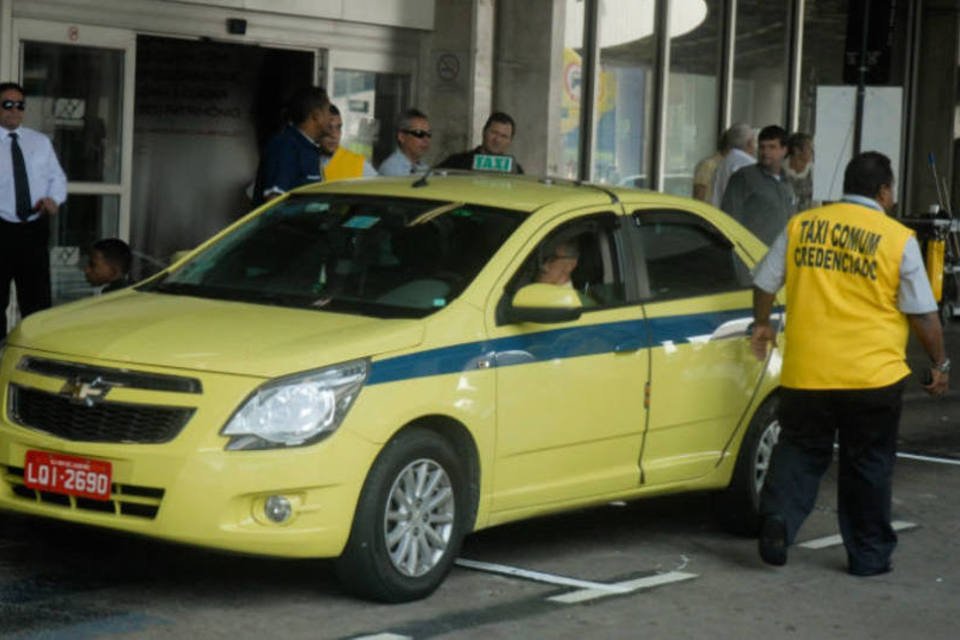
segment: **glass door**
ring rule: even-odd
[[[14,23],[15,59],[19,60],[19,78],[30,106],[25,114],[24,125],[42,132],[50,137],[68,179],[68,198],[51,224],[50,251],[53,303],[57,304],[90,295],[92,291],[85,281],[82,271],[83,251],[99,238],[112,237],[129,238],[134,70],[136,36],[132,31],[17,19]]]

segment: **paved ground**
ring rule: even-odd
[[[846,576],[844,550],[829,537],[835,535],[835,471],[829,472],[815,511],[798,538],[813,545],[792,548],[788,566],[776,570],[758,562],[755,541],[727,535],[714,521],[710,496],[691,496],[604,507],[495,529],[469,537],[461,557],[484,564],[484,571],[458,566],[440,590],[428,600],[394,607],[354,601],[340,593],[329,563],[258,559],[214,553],[4,514],[0,515],[0,638],[224,638],[271,637],[300,638],[638,638],[960,638],[957,604],[960,600],[960,393],[953,391],[939,403],[925,399],[915,385],[907,395],[900,447],[905,456],[898,463],[895,491],[895,515],[903,527],[892,574],[864,580]],[[539,573],[526,577],[502,575],[490,564]],[[960,363],[960,330],[949,329],[954,361]]]

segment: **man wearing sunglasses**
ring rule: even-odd
[[[6,309],[9,302],[10,282],[15,282],[20,313],[22,317],[51,306],[51,291],[48,246],[49,216],[56,214],[67,196],[66,177],[58,161],[50,139],[42,133],[22,126],[26,106],[23,88],[17,83],[3,82],[0,86],[0,339],[6,335]]]
[[[404,112],[399,119],[397,130],[397,149],[381,163],[378,169],[381,176],[403,176],[426,173],[430,167],[422,159],[430,147],[432,132],[426,114],[414,108]]]

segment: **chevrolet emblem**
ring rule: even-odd
[[[99,376],[90,381],[85,381],[78,377],[68,380],[61,390],[61,394],[66,395],[73,404],[80,404],[87,407],[92,407],[106,396],[112,387]]]

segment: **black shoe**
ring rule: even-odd
[[[879,567],[869,568],[856,568],[852,567],[848,568],[848,574],[859,577],[868,577],[880,575],[888,573],[892,571],[892,566],[888,563]]]
[[[787,552],[786,529],[783,519],[778,516],[766,516],[762,523],[758,543],[759,555],[765,563],[776,566],[784,566],[787,561]]]

